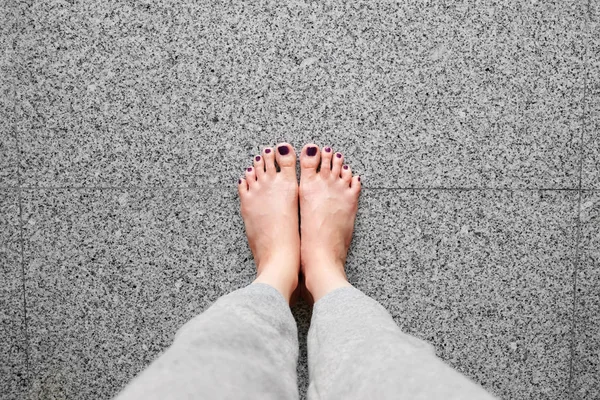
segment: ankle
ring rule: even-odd
[[[291,296],[298,286],[298,268],[287,268],[277,264],[270,264],[268,265],[261,265],[258,269],[258,274],[253,283],[263,283],[271,286],[281,293],[288,303],[290,303]]]
[[[351,286],[344,271],[343,265],[330,265],[326,266],[317,266],[317,268],[304,268],[305,284],[306,288],[316,302],[321,298],[332,291],[342,287],[346,287]]]

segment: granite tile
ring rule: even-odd
[[[584,113],[587,39],[585,17],[587,10],[585,3],[575,1],[523,2],[510,0],[495,8],[495,32],[496,46],[494,50],[496,77],[495,83],[498,90],[497,104],[502,111],[496,120],[500,139],[489,136],[490,143],[485,148],[488,157],[505,159],[504,167],[509,171],[517,167],[524,180],[541,181],[537,176],[544,176],[544,184],[528,186],[534,188],[578,188],[579,175],[582,117]],[[493,178],[497,171],[490,171]],[[510,156],[505,156],[507,150]]]
[[[600,243],[600,191],[590,191],[582,193],[581,212],[581,226],[580,263],[577,278],[576,326],[575,351],[573,363],[573,381],[572,385],[575,399],[579,400],[600,398]]]
[[[365,190],[362,196],[356,228],[347,266],[349,281],[386,307],[403,330],[433,344],[438,355],[451,365],[503,399],[546,398],[566,398],[568,388],[573,300],[573,276],[577,199],[575,191],[469,191],[462,190],[428,191]]]
[[[590,12],[590,18],[588,31],[589,37],[589,45],[587,53],[587,61],[588,71],[587,78],[585,119],[584,122],[584,138],[582,172],[582,189],[600,189],[600,6],[594,2],[590,2],[593,11]]]
[[[0,55],[0,122],[0,166],[0,187],[16,187],[18,183],[18,145],[15,133],[15,107],[18,76],[16,72],[14,59],[15,55],[14,46],[17,34],[17,26],[16,7],[14,1],[3,1],[0,5],[0,47],[2,51]]]
[[[27,347],[23,296],[21,252],[19,217],[19,199],[16,191],[1,189],[0,194],[0,331],[0,391],[2,399],[22,399],[26,392],[27,382]]]
[[[572,188],[578,181],[579,152],[583,88],[582,35],[583,5],[573,0],[531,3],[478,1],[412,3],[330,2],[325,4],[298,2],[282,4],[274,1],[198,4],[188,2],[150,1],[138,4],[117,4],[87,0],[76,4],[39,2],[22,7],[26,22],[18,46],[24,76],[18,113],[22,118],[24,184],[31,186],[163,186],[230,185],[258,147],[284,138],[299,147],[309,139],[344,150],[368,187],[432,187],[447,186]]]
[[[0,124],[0,187],[2,190],[17,187],[19,183],[18,168],[19,153],[17,140],[9,124]],[[0,120],[7,121],[7,116],[8,114],[4,104],[0,104]],[[6,103],[6,98],[0,99],[0,103]],[[3,96],[3,92],[0,96]]]
[[[251,283],[254,272],[253,260],[247,245],[235,193],[226,189],[197,191],[189,189],[184,191],[108,190],[41,190],[24,192],[24,230],[27,298],[32,385],[31,398],[110,398],[172,342],[176,330],[222,295]]]

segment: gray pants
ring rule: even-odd
[[[117,398],[118,400],[145,399],[298,399],[296,368],[298,353],[297,328],[288,304],[278,291],[266,284],[254,284],[222,297],[203,313],[191,320],[179,330],[171,347],[129,384]],[[382,306],[353,287],[345,287],[329,293],[315,304],[308,339],[309,378],[308,399],[494,399],[485,390],[447,365],[436,357],[430,345],[400,331],[390,315]]]

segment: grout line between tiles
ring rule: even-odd
[[[25,245],[23,231],[23,214],[22,195],[21,190],[18,191],[19,213],[19,234],[20,248],[21,268],[22,288],[23,310],[23,318],[25,342],[25,356],[26,378],[27,385],[29,384],[30,378],[30,365],[29,360],[30,356],[28,328],[27,306],[26,285],[25,281],[26,277],[25,268],[24,247]]]
[[[577,303],[578,299],[577,294],[577,278],[580,267],[580,262],[581,256],[580,252],[581,242],[581,233],[582,229],[581,224],[581,216],[582,190],[579,190],[577,204],[576,229],[576,241],[573,274],[572,280],[573,300],[572,310],[571,333],[570,356],[568,390],[570,399],[574,399],[573,377],[576,339],[577,317]]]
[[[573,287],[573,299],[571,329],[570,358],[569,366],[568,395],[571,400],[575,400],[574,376],[575,350],[577,338],[577,306],[578,302],[577,289],[577,279],[581,264],[581,234],[582,230],[581,221],[581,208],[583,189],[582,190],[583,172],[583,167],[585,155],[584,150],[584,144],[586,129],[586,112],[588,105],[588,82],[589,74],[588,55],[589,41],[585,44],[584,63],[585,72],[584,79],[584,87],[582,103],[581,129],[580,138],[579,161],[579,174],[576,225],[576,244],[572,283]],[[587,15],[584,32],[588,32],[590,17],[590,0],[587,1]]]
[[[17,160],[16,170],[18,187],[16,189],[18,202],[19,234],[21,273],[22,307],[23,307],[23,338],[25,342],[24,350],[25,352],[25,366],[24,389],[26,394],[30,389],[31,382],[30,357],[30,345],[28,321],[27,308],[26,281],[26,273],[24,251],[25,244],[24,239],[23,212],[23,199],[22,190],[23,184],[22,161],[22,149],[20,137],[17,129],[16,124],[12,124],[12,130],[15,140],[17,155]],[[13,102],[12,107],[12,115],[17,116],[17,87],[11,85]],[[16,44],[13,41],[12,49],[14,52]]]
[[[28,322],[27,309],[26,282],[26,273],[24,251],[25,244],[23,230],[23,211],[22,180],[21,167],[22,149],[19,135],[15,127],[13,125],[13,129],[17,150],[17,174],[18,188],[16,188],[17,192],[19,212],[19,237],[20,247],[21,269],[21,280],[23,315],[23,329],[25,344],[25,385],[28,391],[31,382],[30,359],[30,346]],[[15,100],[13,115],[16,115],[16,100]]]
[[[515,192],[538,191],[576,191],[580,189],[576,188],[500,188],[478,187],[363,187],[363,189],[372,190],[395,190],[412,191],[410,190],[419,191],[494,191]]]

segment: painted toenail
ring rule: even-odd
[[[349,169],[348,168],[348,165],[344,165],[343,168],[345,170]]]
[[[331,152],[331,148],[329,147],[325,147],[325,149],[324,149],[327,153]]]
[[[258,163],[261,159],[261,157],[260,156],[256,156],[255,159]]]
[[[359,175],[358,179],[359,183],[361,181],[361,177]]]
[[[316,155],[317,151],[317,147],[311,146],[313,147],[308,147],[306,151],[306,154],[311,157]]]
[[[279,146],[278,149],[279,153],[284,156],[288,154],[289,152],[289,148],[286,146]]]
[[[242,182],[242,181],[240,178],[238,181],[238,184],[241,184]]]
[[[268,154],[271,152],[271,149],[267,148],[266,150],[265,148],[265,153]]]
[[[336,156],[337,158],[341,158],[342,156],[342,154],[341,153],[337,153]]]
[[[252,167],[250,167],[246,169],[248,170],[246,171],[251,172],[252,171]]]

